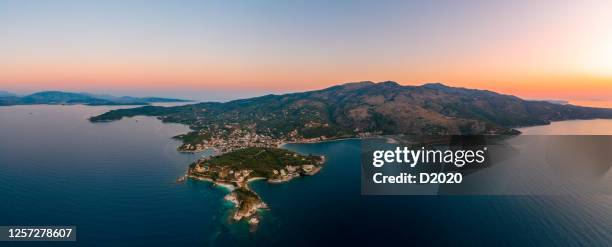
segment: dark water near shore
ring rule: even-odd
[[[275,185],[259,181],[253,183],[252,187],[270,207],[256,233],[250,233],[246,224],[227,224],[227,214],[231,206],[222,199],[227,192],[206,182],[189,181],[179,184],[174,181],[184,173],[187,165],[201,154],[182,154],[174,151],[178,143],[170,138],[187,130],[184,125],[164,124],[154,118],[138,117],[110,123],[90,124],[87,117],[104,112],[111,107],[67,106],[15,106],[0,108],[0,225],[77,225],[77,243],[41,243],[37,245],[79,246],[253,246],[372,245],[392,244],[407,245],[473,245],[477,244],[505,246],[608,246],[612,240],[612,198],[603,196],[579,198],[554,197],[452,196],[448,197],[418,196],[360,196],[360,141],[352,140],[302,145],[290,144],[285,147],[298,152],[327,155],[327,166],[316,176],[296,179],[286,184]],[[32,246],[32,243],[0,242],[0,246]]]

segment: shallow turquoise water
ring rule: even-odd
[[[606,246],[612,241],[611,200],[605,197],[589,198],[474,196],[362,196],[360,192],[360,170],[359,159],[360,141],[356,140],[300,145],[290,144],[285,147],[302,153],[327,155],[326,167],[316,176],[300,178],[285,184],[269,184],[263,181],[253,182],[252,187],[269,206],[257,231],[251,233],[245,224],[228,224],[227,217],[231,206],[222,199],[227,192],[206,182],[192,181],[178,184],[174,181],[184,173],[188,164],[202,154],[181,154],[175,151],[178,143],[169,138],[188,130],[184,125],[164,124],[154,118],[138,117],[110,123],[90,124],[86,118],[106,111],[110,107],[66,106],[15,106],[0,109],[0,225],[77,225],[77,243],[52,243],[52,245],[89,246],[254,246],[370,245],[393,244],[467,246],[477,244],[507,246],[525,245],[530,246]]]

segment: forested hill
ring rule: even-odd
[[[173,107],[159,107],[147,106],[130,109],[114,110],[92,118],[91,122],[108,121],[139,115],[157,116],[164,121],[188,124],[195,130],[213,127],[220,129],[229,125],[275,138],[286,138],[290,136],[309,138],[324,136],[328,138],[369,134],[517,134],[513,127],[548,124],[552,121],[578,119],[612,118],[612,109],[595,108],[556,104],[543,101],[532,101],[484,90],[450,87],[439,83],[427,84],[420,86],[403,86],[391,81],[376,83],[370,81],[343,84],[320,90],[280,95],[270,95],[221,103],[212,102]]]

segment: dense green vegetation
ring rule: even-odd
[[[195,144],[200,143],[205,140],[207,140],[210,138],[210,134],[202,134],[196,131],[193,131],[186,134],[179,135],[174,137],[176,139],[183,141],[183,143],[190,144]]]
[[[254,192],[246,188],[242,187],[238,187],[232,192],[236,193],[236,198],[240,203],[239,208],[245,208],[246,205],[260,203],[261,201],[260,197]]]
[[[298,154],[294,152],[282,149],[275,148],[248,147],[213,157],[201,164],[210,167],[221,167],[225,166],[234,170],[245,170],[243,169],[253,170],[252,177],[271,177],[274,169],[279,170],[288,165],[295,166],[300,165],[316,165],[320,158],[321,157],[308,155],[308,156]]]

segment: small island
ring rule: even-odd
[[[255,180],[264,179],[271,183],[282,183],[297,177],[316,174],[321,168],[325,160],[323,156],[303,155],[283,149],[267,147],[248,147],[219,155],[200,159],[190,165],[187,175],[190,178],[209,181],[218,185],[230,187],[233,191],[224,198],[234,203],[236,209],[232,216],[235,221],[245,220],[252,225],[257,225],[260,220],[258,210],[267,207],[258,195],[248,187],[248,183]]]

